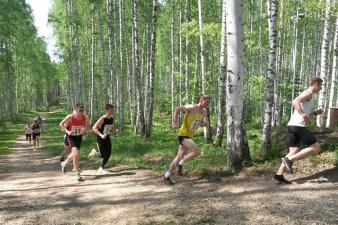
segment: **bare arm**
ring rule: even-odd
[[[72,115],[69,115],[67,116],[61,121],[59,125],[62,131],[69,135],[71,132],[72,131],[69,131],[65,125],[69,122]]]
[[[293,100],[292,104],[296,111],[303,117],[306,124],[309,122],[309,116],[304,113],[301,106],[301,102],[308,100],[311,98],[311,93],[309,91],[305,91],[301,93],[297,98]]]
[[[186,105],[184,106],[178,106],[175,108],[173,122],[173,128],[179,128],[178,117],[181,111],[182,112],[188,112],[195,108],[195,106],[193,105]]]
[[[100,117],[99,119],[94,125],[92,129],[94,133],[101,137],[102,139],[106,138],[104,136],[106,135],[101,134],[98,129],[101,127],[104,121],[103,117]]]

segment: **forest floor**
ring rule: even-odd
[[[0,224],[10,225],[15,224],[56,224],[60,225],[103,224],[210,224],[338,224],[338,169],[323,157],[317,162],[315,167],[309,167],[310,163],[309,159],[296,164],[296,174],[286,176],[294,182],[290,185],[276,185],[271,178],[271,174],[254,175],[246,170],[234,176],[224,177],[201,177],[195,176],[175,177],[176,185],[169,186],[162,181],[162,174],[146,170],[123,167],[111,167],[108,175],[97,175],[96,171],[97,165],[90,162],[82,164],[82,175],[86,181],[80,182],[75,181],[74,172],[69,172],[65,175],[61,173],[58,158],[43,149],[34,152],[31,145],[25,142],[24,137],[20,135],[10,154],[0,156]]]

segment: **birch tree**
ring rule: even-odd
[[[325,16],[322,41],[321,54],[320,75],[323,81],[322,89],[319,94],[318,107],[319,108],[323,109],[323,114],[324,115],[319,115],[317,117],[317,126],[319,127],[323,127],[324,123],[324,117],[322,116],[325,115],[327,106],[326,107],[327,89],[328,71],[328,67],[329,61],[328,63],[329,47],[330,43],[331,23],[331,8],[332,0],[326,0],[326,5]]]
[[[141,77],[140,57],[140,53],[138,23],[138,0],[132,0],[133,27],[134,33],[134,38],[135,70],[135,74],[134,74],[136,90],[138,114],[138,132],[140,133],[141,137],[145,137],[145,130],[144,109],[144,103],[142,90]]]
[[[226,0],[223,0],[222,7],[222,18],[221,39],[221,43],[219,64],[218,79],[218,89],[217,120],[216,141],[216,146],[221,146],[224,133],[225,117],[225,107],[226,101],[225,103],[226,95],[226,54],[225,49],[226,51]]]
[[[145,136],[146,138],[150,137],[152,128],[153,113],[154,103],[154,80],[155,74],[156,52],[156,40],[157,18],[157,0],[153,0],[152,12],[151,33],[150,55],[149,64],[149,69],[148,76],[149,82],[146,97],[146,105],[147,105],[146,109],[145,120],[146,124],[145,131]]]
[[[227,98],[226,102],[227,120],[227,141],[228,163],[228,170],[234,170],[239,167],[241,163],[250,153],[245,147],[245,135],[243,115],[243,93],[244,71],[244,47],[243,16],[243,0],[226,0],[226,21],[227,43],[227,93],[226,91]]]
[[[337,74],[338,65],[338,61],[337,63],[338,57],[338,18],[337,16],[336,23],[335,32],[333,48],[332,70],[331,75],[331,84],[329,102],[329,107],[338,106],[336,105],[337,97],[337,78],[338,72]],[[327,118],[327,122],[326,127],[329,127],[331,118],[330,117],[330,110],[326,110],[328,111]]]
[[[277,40],[278,39],[277,32],[277,0],[268,0],[268,15],[269,37],[269,59],[268,68],[267,85],[265,97],[264,119],[263,130],[263,156],[270,150],[271,146],[271,134],[272,120],[272,116],[274,101],[274,82],[276,71],[276,62]]]

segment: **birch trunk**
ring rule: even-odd
[[[190,80],[190,69],[189,65],[190,61],[190,42],[189,37],[190,36],[186,35],[185,42],[185,48],[186,46],[185,53],[185,79],[186,77],[185,84],[185,100],[188,104],[189,100],[189,98],[190,84],[189,86]],[[186,15],[187,31],[188,34],[189,30],[189,24],[191,21],[190,14],[191,8],[190,4],[190,0],[186,0]]]
[[[94,2],[96,13],[98,20],[98,30],[99,38],[100,52],[101,70],[103,81],[103,88],[104,104],[106,104],[109,102],[108,93],[108,84],[106,70],[105,51],[104,45],[103,30],[102,26],[102,22],[99,5],[98,5],[97,1],[94,1]]]
[[[148,74],[149,80],[146,98],[147,106],[146,116],[145,121],[146,122],[145,135],[146,138],[150,137],[152,128],[153,113],[154,85],[155,70],[156,56],[156,40],[157,18],[157,0],[153,0],[152,16],[151,33],[150,55],[149,62],[149,70]]]
[[[268,67],[267,86],[265,96],[264,120],[263,131],[263,143],[262,145],[263,155],[266,156],[268,151],[271,149],[271,136],[272,118],[272,114],[274,102],[274,81],[276,73],[276,62],[277,40],[278,39],[277,32],[277,0],[268,0],[268,16],[269,38],[269,62]]]
[[[205,52],[204,47],[203,28],[202,6],[202,0],[198,0],[198,6],[199,26],[199,31],[200,49],[200,53],[201,73],[201,80],[202,93],[205,93],[206,91],[205,71],[205,58],[204,56]],[[206,124],[204,128],[204,140],[206,144],[211,143],[211,139],[210,126],[209,122],[210,120],[210,116],[209,109],[207,109],[207,111],[206,118],[207,116]]]
[[[138,130],[141,136],[141,137],[145,137],[145,130],[144,109],[144,103],[142,91],[141,75],[140,58],[139,40],[138,21],[138,0],[132,0],[132,11],[134,35],[134,39],[135,61],[135,82],[137,99],[138,105],[137,104],[139,116],[138,117]]]
[[[226,95],[226,55],[225,51],[226,45],[226,0],[223,0],[222,7],[222,19],[221,38],[220,59],[219,63],[218,80],[218,95],[217,116],[216,141],[216,146],[221,146],[224,133],[225,117],[225,107],[226,101],[225,103]]]
[[[322,39],[321,56],[320,72],[320,76],[323,80],[322,90],[320,91],[319,96],[318,104],[318,108],[320,108],[323,110],[323,114],[317,116],[317,126],[319,127],[323,127],[324,123],[324,116],[326,112],[326,105],[327,91],[328,69],[328,61],[329,51],[331,27],[331,19],[330,17],[332,0],[326,0],[326,8],[325,13],[324,30]]]
[[[244,38],[243,25],[243,0],[226,0],[226,15],[227,49],[228,50],[227,55],[227,98],[226,102],[227,114],[227,140],[228,162],[228,169],[232,171],[241,166],[241,162],[250,154],[247,148],[245,148],[245,135],[243,115],[243,100],[244,98],[243,93],[244,71],[244,43],[243,36]]]
[[[329,102],[329,107],[337,107],[336,102],[337,104],[337,77],[338,61],[337,63],[338,57],[338,18],[337,16],[336,22],[335,35],[334,37],[333,54],[332,66],[331,81],[330,95]],[[329,127],[329,121],[331,120],[330,116],[330,112],[328,109],[327,119],[328,117],[326,127]]]
[[[170,38],[171,56],[171,106],[172,113],[171,115],[172,121],[173,123],[174,115],[174,101],[175,83],[175,74],[174,69],[175,71],[174,51],[174,0],[172,0],[171,3],[171,29]]]
[[[123,9],[124,11],[123,4],[123,0],[119,0],[119,28],[120,38],[119,42],[120,46],[119,45],[120,55],[120,72],[118,77],[117,75],[117,79],[118,93],[118,112],[119,130],[123,132],[124,126],[123,127],[124,122],[124,114],[123,91],[123,76],[124,72],[123,67],[124,69],[123,60],[123,54],[124,50],[123,45],[124,32],[123,25],[124,27],[123,14]]]

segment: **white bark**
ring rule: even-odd
[[[330,95],[329,102],[329,107],[337,107],[337,78],[338,62],[338,18],[337,16],[336,22],[335,35],[334,37],[333,52],[332,66],[331,81]],[[327,119],[328,117],[326,127],[329,127],[330,124],[329,123],[331,119],[330,116],[330,110],[328,110]]]
[[[330,39],[331,21],[330,16],[332,0],[326,0],[326,7],[325,14],[324,29],[322,40],[321,57],[320,72],[320,76],[323,80],[322,90],[320,91],[319,95],[318,108],[320,108],[323,110],[323,115],[317,116],[317,126],[319,127],[323,127],[324,123],[324,118],[323,116],[326,112],[326,106],[327,90],[328,68],[328,61],[329,49]]]
[[[243,25],[243,0],[226,0],[226,21],[227,43],[227,87],[227,98],[226,102],[227,116],[227,140],[228,162],[228,169],[233,170],[237,168],[245,157],[249,154],[244,147],[245,136],[243,116],[243,108],[244,98],[243,93],[244,71],[244,43],[243,36],[244,38]]]
[[[271,136],[272,118],[272,114],[274,102],[274,81],[276,73],[276,62],[277,40],[278,39],[277,32],[277,0],[268,0],[268,16],[269,38],[269,61],[268,68],[267,85],[265,95],[264,121],[263,128],[263,156],[271,149]]]
[[[218,81],[218,95],[217,114],[217,118],[216,139],[216,144],[217,146],[221,146],[224,133],[225,117],[225,107],[226,101],[225,103],[226,93],[226,51],[225,53],[226,45],[226,0],[223,0],[222,7],[222,17],[221,38],[221,42],[220,46],[221,46],[219,62]]]
[[[119,0],[119,30],[120,36],[119,40],[120,54],[120,73],[117,77],[118,94],[118,112],[119,130],[123,132],[124,126],[123,127],[124,121],[124,109],[123,92],[124,94],[123,87],[123,76],[124,72],[123,67],[124,69],[123,53],[124,49],[123,48],[124,29],[123,28],[124,24],[123,19],[123,9],[124,11],[123,4],[123,0]]]

